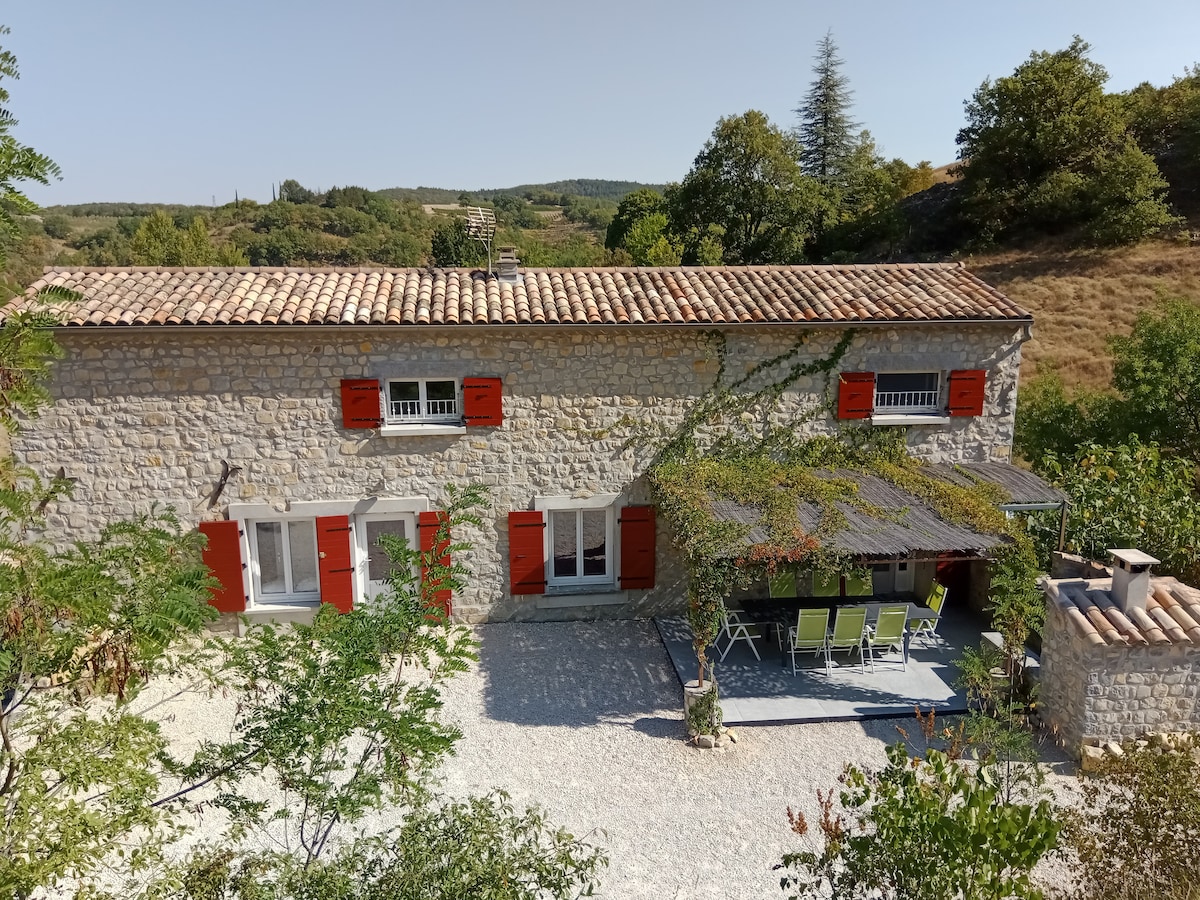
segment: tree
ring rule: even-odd
[[[853,93],[849,87],[849,79],[841,70],[843,63],[830,30],[818,43],[813,70],[814,80],[799,107],[794,112],[800,117],[797,132],[800,143],[800,162],[803,172],[827,186],[838,184],[844,175],[856,148],[858,123],[851,120],[849,112]]]
[[[1200,466],[1200,304],[1185,297],[1168,297],[1160,300],[1155,308],[1140,313],[1129,337],[1112,337],[1109,342],[1114,358],[1113,385],[1123,396],[1124,417],[1129,429],[1140,436],[1188,457]]]
[[[1188,461],[1165,455],[1156,444],[1141,442],[1135,434],[1113,447],[1086,443],[1070,456],[1046,455],[1040,473],[1069,496],[1066,548],[1093,559],[1104,559],[1110,547],[1144,547],[1162,559],[1162,570],[1192,584],[1200,577],[1200,501],[1195,492],[1195,466]],[[1055,546],[1059,524],[1034,519],[1030,528],[1045,546]]]
[[[1048,800],[1031,803],[1004,800],[991,764],[966,766],[940,751],[930,749],[923,758],[910,758],[903,743],[888,747],[886,767],[876,773],[848,765],[842,779],[841,804],[847,815],[833,811],[833,791],[819,792],[821,852],[803,851],[786,855],[780,868],[787,869],[780,886],[793,891],[791,899],[824,897],[893,899],[958,897],[964,900],[1007,900],[1042,896],[1030,883],[1030,872],[1039,860],[1057,846],[1059,828]],[[805,816],[788,811],[793,830],[802,836],[809,830]]]
[[[210,266],[216,264],[220,258],[244,265],[245,253],[238,249],[223,249],[226,244],[214,247],[210,238],[207,225],[201,217],[194,217],[186,227],[180,228],[164,210],[157,209],[142,221],[131,242],[131,249],[135,264],[153,266]]]
[[[431,257],[433,265],[443,267],[455,267],[476,266],[486,261],[483,245],[466,235],[466,221],[458,216],[439,222],[434,229],[431,241]]]
[[[651,188],[641,188],[626,195],[619,203],[615,214],[607,229],[604,246],[610,250],[624,248],[627,235],[633,226],[646,217],[667,211],[666,201],[663,195]]]
[[[799,148],[795,139],[770,123],[764,114],[753,109],[739,116],[722,118],[679,187],[670,194],[672,231],[686,237],[688,256],[694,258],[696,244],[706,236],[712,236],[721,242],[724,262],[731,264],[793,263],[803,260],[805,243],[810,239],[821,198],[816,183],[804,176],[799,164]]]
[[[622,243],[636,266],[678,266],[681,261],[681,252],[677,243],[670,238],[668,230],[668,220],[665,213],[659,212],[638,219],[627,232]]]
[[[1117,102],[1103,93],[1108,72],[1087,57],[1090,46],[1077,36],[1065,51],[1034,53],[1008,77],[985,81],[966,104],[967,123],[957,135],[967,212],[985,240],[1031,232],[1076,233],[1091,241],[1113,243],[1133,241],[1158,231],[1173,221],[1162,198],[1167,187],[1151,158],[1138,148],[1126,125]]]
[[[33,214],[37,208],[19,189],[20,183],[27,182],[48,185],[52,179],[61,179],[61,170],[50,158],[17,141],[12,132],[18,123],[9,110],[10,93],[3,83],[4,78],[15,80],[19,78],[19,69],[15,54],[0,47],[0,268],[3,263],[5,245],[8,239],[15,238],[18,233],[16,216]],[[8,28],[0,26],[0,38],[10,33]]]
[[[113,852],[127,853],[127,864],[135,869],[152,861],[164,838],[160,828],[171,821],[170,811],[155,807],[167,747],[154,722],[130,710],[130,702],[147,679],[180,663],[171,647],[181,635],[198,632],[213,614],[206,602],[208,577],[200,557],[201,540],[197,532],[185,532],[170,512],[107,525],[97,539],[57,552],[35,537],[46,509],[60,504],[69,495],[70,481],[61,475],[46,483],[29,470],[7,466],[0,489],[0,696],[0,810],[6,823],[0,843],[0,895],[22,898],[67,876],[83,876]],[[137,842],[128,841],[135,830],[144,836]]]
[[[297,181],[293,179],[287,179],[280,184],[279,191],[279,200],[295,204],[310,204],[315,202],[317,198],[314,192],[304,187]]]
[[[330,861],[306,868],[287,856],[267,853],[239,856],[227,850],[206,850],[193,857],[172,877],[157,884],[146,900],[166,897],[193,900],[308,900],[315,897],[342,900],[425,900],[485,897],[494,900],[570,900],[591,895],[606,859],[601,852],[564,831],[550,826],[539,809],[516,811],[507,795],[499,792],[489,796],[442,802],[419,801],[399,827],[385,837],[357,841]]]

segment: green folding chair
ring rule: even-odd
[[[867,649],[872,661],[871,672],[875,672],[875,648],[879,647],[888,650],[899,648],[902,659],[902,670],[906,671],[907,653],[905,638],[907,634],[906,623],[908,612],[908,605],[881,607],[875,624],[866,628],[866,639]]]
[[[919,636],[927,643],[928,638],[936,635],[936,630],[941,616],[941,612],[948,592],[946,586],[934,581],[925,604],[935,615],[931,617],[913,618],[908,621],[911,632],[910,642]]]
[[[841,596],[840,575],[814,571],[813,576],[813,597],[836,597]]]
[[[815,655],[824,651],[826,645],[829,613],[827,608],[803,609],[799,611],[796,625],[788,629],[788,651],[791,657],[792,674],[794,677],[797,671],[796,654],[803,652],[811,652]]]
[[[845,576],[845,592],[846,596],[871,596],[874,592],[872,575],[869,573],[864,576],[849,574]]]
[[[832,652],[848,651],[852,653],[857,650],[860,656],[860,667],[865,674],[865,664],[862,658],[862,647],[866,625],[867,607],[842,607],[837,610],[833,628],[827,637],[825,650],[827,670],[827,674],[832,675]]]

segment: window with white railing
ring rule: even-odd
[[[875,373],[874,415],[932,414],[941,411],[941,376],[939,372],[906,372],[902,373]]]
[[[389,424],[439,423],[461,424],[462,417],[457,380],[450,379],[414,379],[402,380],[397,379],[387,381],[387,393],[385,405],[385,421]]]

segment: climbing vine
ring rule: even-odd
[[[995,553],[995,562],[1009,584],[1032,583],[1038,569],[1032,545],[1021,523],[1008,518],[997,506],[1009,497],[992,483],[950,484],[928,473],[922,463],[907,454],[904,431],[857,426],[843,429],[835,436],[800,437],[796,429],[808,419],[823,417],[832,401],[832,380],[856,333],[847,329],[827,356],[814,359],[805,353],[808,337],[801,337],[789,349],[749,369],[743,376],[729,380],[729,353],[725,334],[711,334],[719,365],[712,387],[692,405],[677,429],[663,436],[647,475],[660,514],[670,523],[690,570],[688,610],[703,685],[706,668],[705,648],[714,642],[720,630],[725,599],[733,589],[773,575],[780,566],[795,564],[825,574],[848,574],[855,568],[852,558],[827,540],[846,526],[845,506],[878,519],[902,519],[907,510],[879,508],[860,497],[854,474],[874,474],[924,502],[949,522],[1008,539]],[[785,391],[805,377],[823,377],[826,403],[782,423],[775,412]],[[997,616],[1004,622],[1027,622],[1028,591],[1018,614]],[[734,504],[745,516],[717,515],[716,504]],[[799,519],[803,506],[818,510],[816,525]],[[1014,624],[1010,636],[1023,644],[1024,636]]]

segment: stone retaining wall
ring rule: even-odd
[[[1040,700],[1043,717],[1066,748],[1076,748],[1085,741],[1122,741],[1152,732],[1190,730],[1200,727],[1200,647],[1182,644],[1128,645],[1091,645],[1076,630],[1054,602],[1050,602],[1043,634]]]
[[[466,620],[649,615],[682,607],[686,574],[671,553],[669,536],[659,529],[657,586],[615,606],[539,610],[532,598],[508,595],[506,513],[531,508],[535,497],[620,493],[627,504],[648,502],[643,476],[653,452],[627,446],[631,421],[668,431],[678,425],[692,402],[712,384],[718,365],[711,332],[688,328],[334,328],[228,326],[222,329],[82,328],[59,331],[66,356],[55,368],[52,405],[13,440],[16,458],[46,475],[61,466],[78,481],[76,498],[50,516],[51,533],[59,540],[94,536],[103,522],[145,510],[155,501],[175,504],[189,523],[225,516],[227,501],[270,503],[281,510],[291,502],[385,496],[429,498],[432,509],[444,502],[446,485],[481,480],[492,492],[482,531],[461,536],[473,542],[471,590],[455,609]],[[1021,335],[1011,324],[969,326],[867,327],[860,329],[841,368],[847,371],[988,369],[985,415],[909,429],[912,452],[934,461],[1007,459],[1011,446]],[[466,435],[389,437],[341,427],[339,388],[341,378],[453,378],[501,376],[505,422],[498,428],[468,428]],[[810,376],[789,389],[771,420],[791,423],[803,434],[834,430],[826,379]],[[795,328],[728,329],[728,377],[735,378],[791,347],[799,334]],[[813,329],[803,358],[826,358],[841,335],[837,329]],[[204,504],[225,460],[241,468],[215,511]]]

